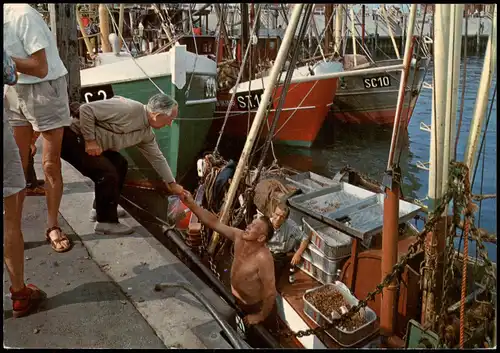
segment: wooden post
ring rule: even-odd
[[[325,4],[325,10],[324,14],[325,20],[325,38],[324,36],[325,44],[325,50],[328,54],[329,53],[331,52],[330,47],[333,37],[333,26],[330,26],[329,20],[330,20],[333,13],[333,4]]]
[[[119,33],[117,33],[117,35],[119,39],[119,49],[120,51],[123,45],[122,39],[121,41],[121,36],[124,36],[123,34],[123,30],[125,11],[125,4],[120,4],[119,13],[119,20],[118,25],[119,29]]]
[[[335,47],[334,52],[340,55],[341,53],[342,30],[343,14],[343,8],[342,4],[337,4],[335,20]]]
[[[84,40],[86,48],[90,57],[92,58],[93,56],[92,46],[85,30],[84,27],[81,15],[77,6],[75,6],[75,14],[77,22],[80,28],[80,31]],[[84,55],[85,59],[86,57],[85,52]]]
[[[57,41],[56,30],[57,27],[56,22],[56,4],[50,3],[48,4],[49,14],[50,24],[50,28],[56,39]]]
[[[99,7],[99,17],[101,37],[102,48],[102,52],[104,53],[111,52],[111,45],[109,41],[109,14],[105,4],[100,4]]]
[[[249,38],[249,14],[248,3],[241,3],[241,25],[240,48],[240,58],[243,54],[247,46],[250,45]],[[244,68],[243,75],[243,80],[245,81],[249,79],[250,77],[248,70]]]
[[[70,102],[80,101],[80,65],[78,53],[78,48],[76,12],[76,8],[74,4],[68,3],[56,4],[57,26],[57,43],[60,57],[64,64],[68,72],[68,94]]]
[[[365,5],[362,5],[362,15],[361,13],[362,19],[361,29],[362,41],[362,45],[364,48],[365,44],[365,10]]]

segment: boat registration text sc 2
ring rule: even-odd
[[[379,88],[386,87],[390,87],[391,83],[390,76],[386,75],[380,75],[382,76],[378,76],[367,78],[363,78],[363,81],[365,89]]]
[[[104,100],[109,99],[114,97],[114,93],[111,85],[101,85],[97,86],[87,87],[81,88],[80,96],[81,101],[87,103],[100,100]]]

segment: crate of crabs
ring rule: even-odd
[[[347,287],[342,282],[336,281],[335,283],[331,283],[312,289],[306,291],[303,297],[304,303],[304,312],[308,317],[320,326],[325,325],[349,310],[353,306],[358,304],[358,299],[352,295]],[[342,323],[340,325],[326,331],[329,336],[342,346],[347,347],[351,347],[361,342],[366,338],[372,336],[376,328],[375,326],[377,317],[374,311],[366,306],[353,316]]]

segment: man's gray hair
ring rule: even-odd
[[[151,97],[148,102],[146,107],[148,112],[152,113],[156,113],[170,115],[175,107],[178,105],[177,101],[169,95],[158,93]]]

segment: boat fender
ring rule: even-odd
[[[110,33],[108,37],[109,39],[110,45],[111,43],[113,53],[117,56],[119,56],[120,52],[119,41],[119,37],[114,33]]]
[[[202,158],[203,159],[198,159],[197,164],[197,172],[199,178],[203,177],[206,167],[206,161]]]

